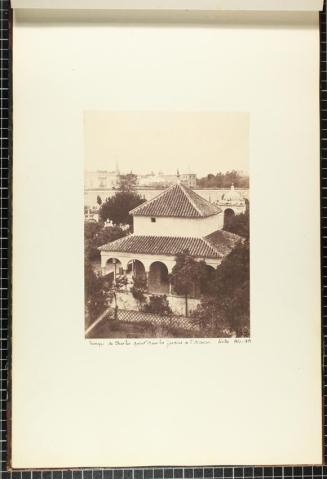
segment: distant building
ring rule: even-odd
[[[235,215],[245,213],[246,209],[246,204],[245,199],[239,191],[235,190],[234,186],[232,183],[230,190],[226,191],[222,196],[220,200],[216,201],[215,204],[223,211],[224,215],[224,223],[226,227]]]
[[[87,171],[85,174],[85,189],[115,189],[119,187],[119,182],[120,174],[118,170],[114,171],[99,170],[97,171]]]
[[[180,177],[180,182],[186,186],[190,187],[191,188],[196,187],[196,181],[197,179],[196,174],[190,173],[186,173],[188,174],[181,174]]]
[[[152,172],[144,175],[137,175],[137,186],[140,187],[166,188],[177,183],[177,179],[182,184],[192,188],[196,187],[196,174],[188,173],[171,175],[160,172],[156,174]],[[89,190],[104,189],[118,189],[120,184],[120,173],[117,167],[115,171],[100,170],[94,171],[87,171],[85,174],[85,189]]]
[[[86,208],[84,212],[84,221],[87,222],[92,222],[94,223],[99,221],[99,210],[95,208]]]
[[[166,188],[177,183],[178,179],[181,184],[191,188],[196,187],[196,174],[192,173],[188,173],[180,174],[178,172],[174,175],[166,174],[160,172],[157,174],[152,173],[138,176],[138,183],[137,183],[139,187],[149,187]]]
[[[219,208],[225,212],[228,209],[232,210],[233,214],[240,214],[245,212],[246,208],[246,203],[244,198],[240,192],[235,189],[233,183],[229,190],[225,192],[222,196],[220,200],[215,203]]]

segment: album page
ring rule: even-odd
[[[267,11],[79,10],[37,10],[15,10],[13,37],[13,235],[12,468],[50,468],[160,466],[320,464],[322,460],[319,148],[319,11]]]

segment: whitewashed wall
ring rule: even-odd
[[[223,227],[223,213],[215,215],[205,218],[180,218],[156,217],[156,222],[151,222],[151,217],[139,216],[134,216],[133,222],[134,224],[134,234],[139,235],[171,236],[184,237],[203,237]]]

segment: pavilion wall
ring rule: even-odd
[[[224,214],[222,213],[204,218],[194,218],[172,217],[152,217],[156,220],[152,222],[152,218],[147,216],[134,216],[133,220],[134,226],[134,235],[159,236],[188,237],[199,237],[201,238],[215,231],[223,228]]]

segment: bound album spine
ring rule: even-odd
[[[62,9],[79,10],[83,9],[92,10],[162,10],[215,11],[316,11],[320,11],[323,7],[323,0],[12,0],[12,8],[17,9]]]

